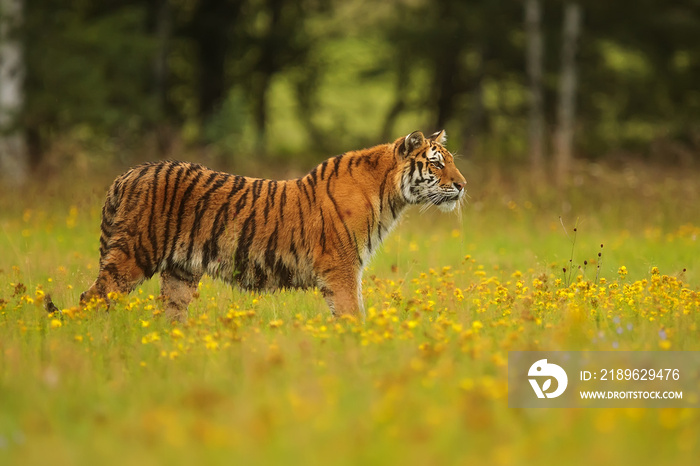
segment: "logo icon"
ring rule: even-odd
[[[564,393],[568,383],[568,378],[566,372],[559,366],[555,364],[547,362],[547,359],[542,359],[535,362],[530,368],[528,372],[528,376],[541,377],[548,377],[543,383],[541,388],[537,379],[533,378],[528,379],[538,398],[555,398]],[[556,379],[557,385],[556,389],[552,392],[547,392],[551,386],[552,378]]]

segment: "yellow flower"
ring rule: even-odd
[[[463,390],[468,391],[472,390],[475,386],[475,383],[473,379],[469,378],[465,378],[460,381],[460,388]]]
[[[213,351],[219,349],[219,343],[216,341],[212,335],[206,335],[204,338],[206,348]]]
[[[161,340],[160,339],[159,333],[154,331],[143,336],[142,339],[142,344],[146,344]]]
[[[62,326],[62,322],[58,319],[52,319],[50,322],[50,326],[52,329],[55,328],[59,328]]]
[[[269,322],[269,327],[272,328],[277,328],[281,327],[284,323],[281,319],[277,319]]]

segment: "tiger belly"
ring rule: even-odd
[[[236,263],[235,259],[227,258],[219,258],[211,263],[206,273],[211,276],[236,285],[245,290],[258,291],[273,291],[283,289],[307,289],[318,285],[316,275],[310,266],[302,264],[290,264],[278,258],[268,262],[264,259],[253,257],[249,258],[241,263]]]
[[[240,238],[236,238],[232,247],[222,247],[216,256],[206,261],[206,269],[200,268],[203,262],[200,258],[207,254],[202,248],[193,255],[190,265],[194,274],[199,275],[205,273],[210,276],[246,290],[257,291],[271,291],[283,289],[308,289],[317,286],[317,277],[310,262],[288,251],[269,249],[262,252],[254,252],[245,248],[245,244],[241,243]]]

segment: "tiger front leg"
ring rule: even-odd
[[[352,267],[337,267],[326,273],[320,280],[320,290],[326,301],[334,317],[351,316],[364,319],[365,315],[362,297],[361,278],[361,269],[356,270]]]

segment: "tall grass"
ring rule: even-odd
[[[697,174],[654,170],[616,171],[594,167],[581,171],[580,185],[561,193],[532,189],[512,172],[478,169],[475,164],[465,168],[471,198],[461,217],[409,211],[364,274],[364,293],[368,316],[366,322],[332,320],[318,292],[245,293],[205,278],[186,325],[171,325],[162,318],[155,279],[129,296],[121,297],[110,312],[72,307],[96,275],[100,204],[104,186],[89,181],[37,187],[21,196],[5,193],[0,204],[0,464],[229,463],[439,464],[448,463],[507,464],[562,462],[569,464],[652,462],[696,464],[700,421],[697,409],[521,410],[507,408],[506,362],[510,350],[700,350],[698,272],[700,259]],[[47,316],[41,304],[48,291],[64,310],[63,316]],[[559,216],[570,234],[576,226],[576,244],[563,231]]]

